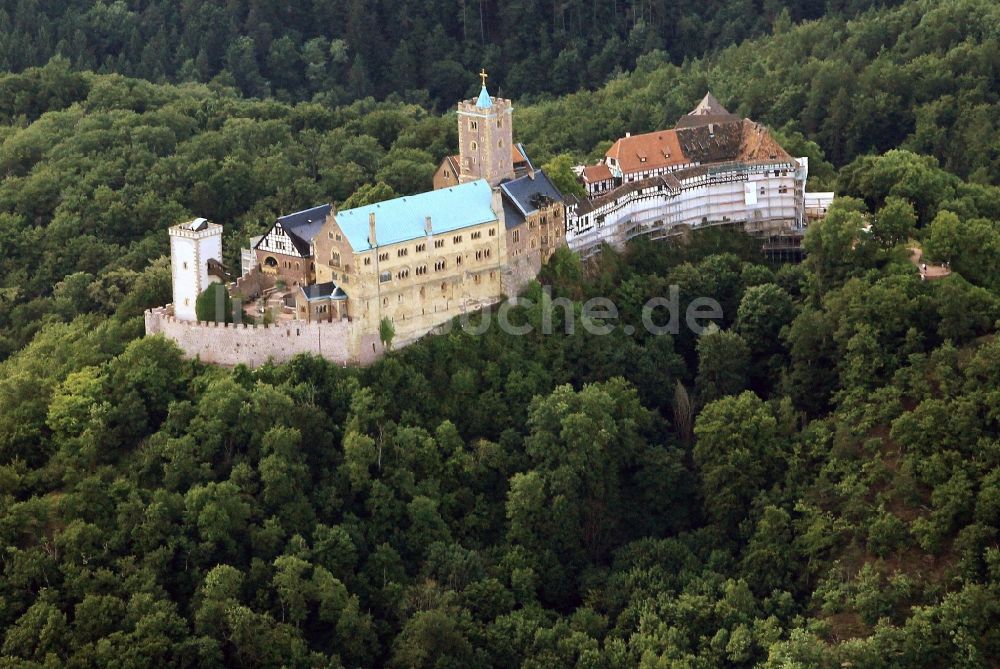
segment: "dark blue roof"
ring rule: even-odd
[[[515,216],[516,222],[512,223],[508,220],[504,226],[508,228],[517,226],[524,221],[525,217],[535,212],[550,201],[561,202],[565,199],[558,189],[541,170],[536,170],[533,176],[527,175],[502,183],[500,187],[504,195],[505,218],[508,218],[508,208],[514,209],[520,216]]]
[[[300,287],[307,300],[332,299],[338,300],[347,298],[346,293],[338,286],[333,282],[325,282],[327,283],[315,284]]]
[[[286,215],[278,218],[276,223],[280,223],[282,227],[289,236],[296,248],[303,257],[311,256],[311,245],[314,239],[321,229],[331,210],[331,204],[324,204],[305,210]]]
[[[504,214],[505,228],[509,230],[524,223],[526,219],[519,209],[518,209],[506,195],[502,198]]]

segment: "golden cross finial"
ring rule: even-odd
[[[485,87],[486,85],[486,79],[488,78],[488,74],[486,73],[485,69],[481,69],[481,71],[479,74],[480,77],[482,82],[482,86]]]

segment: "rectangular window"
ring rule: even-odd
[[[515,229],[512,234],[512,238],[514,243],[518,243],[520,235],[519,234],[520,231]]]
[[[384,271],[380,273],[379,279],[380,283],[382,283],[387,282],[391,280],[391,273],[387,271]]]
[[[462,263],[463,259],[464,258],[460,255],[456,257],[456,265],[460,266]]]

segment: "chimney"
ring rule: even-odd
[[[369,218],[369,243],[372,248],[377,246],[376,232],[375,213],[370,211]]]
[[[502,193],[500,187],[492,188],[491,208],[498,220],[502,222],[503,210]]]
[[[426,216],[425,219],[424,230],[426,235],[430,236],[433,234],[432,223],[432,219],[430,216]]]
[[[628,131],[625,132],[625,137],[628,138],[631,136],[631,133]]]

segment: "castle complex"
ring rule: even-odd
[[[723,224],[740,224],[748,232],[763,235],[800,235],[806,224],[807,214],[805,187],[808,171],[808,159],[791,157],[772,137],[764,126],[730,113],[709,92],[693,110],[679,119],[675,128],[621,138],[608,150],[602,163],[578,169],[588,195],[584,200],[568,199],[566,238],[571,249],[588,256],[605,243],[620,247],[633,238],[641,235],[658,238],[688,229]],[[826,206],[829,198],[809,197],[817,208]]]
[[[146,333],[161,333],[177,342],[187,354],[211,363],[260,365],[269,360],[282,362],[300,353],[313,353],[341,363],[367,364],[381,355],[387,342],[403,347],[461,314],[477,311],[522,291],[561,244],[587,256],[607,243],[620,247],[639,234],[658,238],[684,229],[735,222],[751,232],[802,232],[811,206],[825,209],[832,194],[805,195],[807,160],[789,157],[762,126],[729,113],[710,94],[672,129],[618,139],[598,165],[577,168],[588,197],[564,197],[542,170],[534,168],[523,145],[513,143],[511,101],[488,95],[485,71],[479,97],[458,103],[459,155],[445,157],[434,176],[434,190],[346,210],[325,204],[280,217],[242,253],[243,275],[227,287],[236,307],[231,323],[211,323],[198,299],[210,284],[228,279],[222,264],[221,226],[200,219],[170,228],[174,303],[146,313]]]

